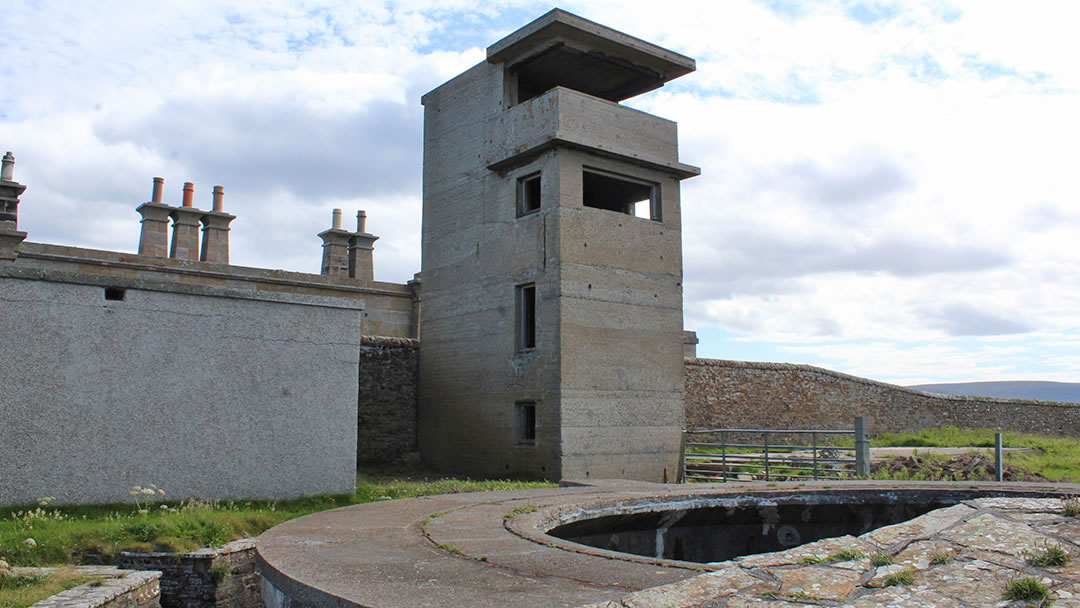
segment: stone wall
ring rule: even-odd
[[[78,586],[49,597],[34,604],[34,608],[161,608],[159,581],[162,573],[155,571],[140,571],[124,570],[109,566],[76,566],[80,574],[105,577],[102,580]],[[16,573],[26,572],[36,574],[43,574],[56,569],[49,568],[16,568]]]
[[[912,431],[945,425],[974,428],[984,428],[1065,436],[1080,436],[1080,404],[932,394],[805,365],[730,361],[697,358],[686,360],[686,425],[687,429],[728,428],[787,428],[852,429],[855,416],[866,416],[871,433],[886,431]]]
[[[418,359],[419,341],[414,339],[364,336],[361,342],[359,361],[359,375],[357,437],[357,463],[385,463],[397,461],[417,451],[418,373]]]
[[[161,608],[263,608],[260,590],[260,576],[256,569],[255,543],[252,538],[229,543],[218,549],[204,549],[187,554],[168,553],[143,553],[123,552],[117,561],[122,568],[160,571]]]

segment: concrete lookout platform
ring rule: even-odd
[[[1062,516],[1060,496],[1080,495],[1080,486],[1057,484],[998,484],[878,482],[672,485],[616,481],[549,489],[445,495],[353,506],[298,518],[267,531],[257,540],[258,564],[263,576],[263,596],[268,608],[562,606],[643,607],[873,605],[875,594],[886,593],[892,601],[907,588],[885,587],[867,556],[881,551],[897,556],[896,564],[915,570],[922,599],[908,606],[968,606],[951,594],[940,595],[933,587],[953,584],[973,567],[977,570],[969,584],[980,589],[976,606],[1009,605],[989,600],[1000,597],[1005,579],[1025,573],[1044,579],[1060,594],[1057,606],[1080,589],[1080,569],[1071,566],[1057,573],[1025,566],[1023,552],[1055,543],[1080,558],[1080,520]],[[934,510],[915,519],[866,533],[796,546],[782,552],[739,557],[725,562],[701,563],[639,556],[596,548],[547,535],[547,531],[560,524],[603,515],[654,511],[666,504],[679,509],[751,498],[770,505],[801,494],[901,496],[904,492],[959,493],[965,496],[955,507]],[[936,579],[922,572],[930,567],[929,560],[904,554],[919,547],[949,558]],[[867,557],[834,565],[823,558],[842,545],[860,550]],[[805,558],[817,548],[822,555]]]

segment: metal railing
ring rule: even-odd
[[[865,420],[857,417],[854,430],[756,429],[727,428],[684,431],[680,477],[681,481],[695,480],[704,481],[753,480],[796,480],[865,477],[869,475],[869,443]],[[825,438],[854,437],[854,447],[831,445]],[[742,442],[744,437],[761,437],[761,443]],[[705,440],[694,441],[697,437]]]

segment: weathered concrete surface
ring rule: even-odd
[[[807,365],[730,361],[698,358],[686,360],[686,420],[688,429],[733,428],[813,428],[850,429],[856,416],[866,417],[873,433],[885,431],[914,431],[951,424],[961,428],[987,428],[1073,437],[1080,435],[1080,404],[934,394],[848,375]]]
[[[1022,564],[1018,570],[985,560],[983,549],[941,539],[941,534],[986,514],[1012,524],[1033,513],[1047,517],[1030,519],[1027,530],[1015,533],[1034,542],[1047,536],[1074,552],[1076,536],[1061,536],[1063,520],[1059,499],[966,501],[962,508],[940,509],[906,525],[883,546],[867,536],[820,540],[811,556],[803,546],[768,556],[753,556],[715,564],[696,564],[616,553],[570,542],[545,534],[551,527],[579,516],[625,505],[629,510],[668,500],[685,502],[722,496],[788,494],[798,489],[821,490],[820,484],[743,484],[678,486],[625,482],[603,482],[591,486],[441,496],[362,505],[308,516],[278,526],[258,538],[257,547],[268,605],[316,608],[373,607],[589,606],[595,608],[657,608],[839,606],[1001,607],[1002,577],[1028,573],[1051,580],[1062,602],[1077,592],[1073,569],[1035,569]],[[904,587],[868,587],[879,570],[892,572],[896,567],[873,568],[868,555],[881,552],[891,553],[900,567],[915,571],[916,585]],[[951,484],[854,482],[843,485],[852,489],[956,489]],[[1080,486],[1008,485],[1018,491],[1080,493]],[[844,547],[864,551],[868,557],[847,562],[828,561],[828,557]],[[931,563],[939,546],[948,563]],[[1001,490],[1003,485],[983,484],[981,488]]]
[[[420,371],[420,444],[424,461],[433,468],[487,475],[521,475],[558,479],[624,478],[657,481],[676,478],[683,403],[682,261],[679,180],[698,172],[678,161],[676,124],[605,100],[621,98],[619,92],[604,85],[605,99],[593,88],[602,80],[638,87],[642,72],[626,65],[654,65],[658,70],[642,91],[693,68],[693,61],[560,11],[554,11],[492,46],[489,59],[425,95],[424,186]],[[585,202],[585,171],[629,184],[652,191],[653,219],[622,213]],[[522,316],[518,294],[523,285],[535,288],[535,345],[521,345]],[[539,174],[539,206],[525,214],[519,207],[519,182]],[[535,407],[535,435],[523,440],[515,413],[520,403]],[[575,74],[601,50],[607,59],[589,70],[589,80],[575,80]],[[522,64],[536,61],[555,62],[537,73]],[[541,59],[527,53],[552,50]]]

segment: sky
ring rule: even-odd
[[[624,104],[679,122],[680,159],[703,170],[682,185],[685,328],[698,331],[700,357],[804,363],[896,384],[1007,380],[1080,381],[1080,61],[1080,2],[938,2],[743,0],[662,3],[627,0],[567,0],[558,7],[696,59],[697,71]],[[484,59],[486,47],[554,6],[526,0],[279,1],[197,0],[151,2],[51,0],[5,2],[0,28],[0,150],[16,154],[15,179],[28,186],[19,206],[19,225],[31,241],[135,252],[139,233],[137,205],[150,199],[153,176],[165,177],[165,203],[179,204],[183,181],[195,182],[195,207],[208,209],[214,184],[225,188],[225,210],[237,216],[230,234],[232,263],[318,273],[322,248],[316,234],[330,226],[331,209],[366,210],[375,245],[375,279],[405,283],[420,269],[422,94]]]

